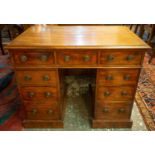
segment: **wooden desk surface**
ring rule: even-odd
[[[36,48],[36,49],[41,47],[44,48],[61,48],[65,49],[76,48],[85,49],[85,48],[89,49],[98,48],[102,49],[121,48],[130,48],[145,49],[149,49],[150,47],[142,40],[132,32],[125,26],[45,26],[37,25],[31,27],[11,42],[7,47],[7,49],[14,48]]]

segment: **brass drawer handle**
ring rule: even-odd
[[[67,56],[64,56],[64,61],[66,62],[70,61],[71,57],[69,55],[65,55]]]
[[[37,111],[37,109],[32,109],[32,111],[31,111],[33,115],[36,115]]]
[[[104,113],[108,113],[109,111],[109,109],[108,108],[104,108],[103,111]]]
[[[50,77],[48,75],[44,75],[43,77],[43,81],[49,81]]]
[[[20,58],[21,62],[26,62],[28,59],[29,58],[25,55],[21,55]]]
[[[29,81],[33,78],[29,75],[25,75],[24,78],[25,81]]]
[[[106,96],[106,97],[111,95],[112,94],[108,91],[106,91],[105,93],[104,91],[104,96]]]
[[[121,94],[123,96],[127,96],[129,94],[125,91],[122,91]]]
[[[50,115],[54,112],[53,111],[52,109],[48,109],[47,112],[48,115]]]
[[[89,55],[85,55],[83,58],[85,62],[89,61],[90,60],[90,56]]]
[[[48,60],[48,56],[44,54],[40,56],[40,60],[44,62]]]
[[[118,109],[119,114],[120,113],[124,113],[126,110],[123,108],[119,108],[121,109]]]
[[[44,94],[46,98],[48,98],[52,96],[52,93],[50,92],[45,92],[45,94]]]
[[[113,76],[112,75],[108,75],[104,78],[107,80],[113,80]]]
[[[112,55],[108,55],[107,57],[107,61],[110,61],[114,60],[114,56]]]
[[[131,78],[131,76],[129,75],[124,75],[124,80],[130,80]]]
[[[128,55],[126,58],[127,61],[130,61],[134,59],[134,56],[132,55]]]
[[[35,93],[33,92],[28,92],[27,96],[28,94],[28,98],[29,96],[31,98],[35,96]]]

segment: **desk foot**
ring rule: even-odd
[[[132,121],[130,120],[122,120],[124,121],[117,120],[113,121],[107,120],[93,120],[92,123],[92,127],[95,128],[131,128],[132,126]]]
[[[49,120],[24,120],[23,123],[24,128],[63,128],[63,121],[61,120],[51,120],[53,121]]]

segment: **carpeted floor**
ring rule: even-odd
[[[150,65],[149,63],[148,65],[149,56],[147,53],[145,56],[143,65],[144,67],[141,72],[140,78],[139,80],[138,87],[136,95],[136,102],[142,115],[146,125],[149,131],[150,130],[155,130],[155,96],[155,62],[155,58]]]

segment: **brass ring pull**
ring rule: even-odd
[[[49,79],[50,79],[48,75],[44,75],[43,78],[44,81],[49,81]]]
[[[108,91],[106,91],[105,93],[104,91],[104,96],[106,96],[106,97],[111,95],[112,94]]]
[[[28,97],[32,98],[33,97],[35,96],[35,93],[33,92],[28,92]]]
[[[46,98],[48,98],[52,96],[52,93],[50,92],[45,92],[45,94],[44,94]]]
[[[118,110],[119,113],[124,113],[125,111],[125,109],[123,108],[121,108],[119,109]]]
[[[37,111],[37,109],[32,109],[32,111],[31,111],[33,115],[36,115]]]
[[[54,112],[53,111],[52,109],[48,109],[47,111],[48,115],[50,115]]]
[[[66,62],[70,61],[71,57],[69,55],[65,55],[67,56],[64,56],[64,61]]]
[[[131,76],[129,75],[124,75],[124,80],[130,80],[131,78]]]
[[[110,61],[114,60],[114,56],[112,55],[108,55],[107,57],[107,61]]]
[[[105,79],[108,80],[113,80],[113,76],[111,75],[107,75]]]
[[[121,94],[123,96],[127,96],[129,94],[125,91],[122,91]]]
[[[127,61],[130,61],[134,59],[134,56],[132,55],[128,55],[126,58]]]
[[[85,55],[83,58],[85,62],[89,61],[90,60],[90,56],[89,55]]]
[[[29,58],[25,55],[21,55],[20,58],[21,62],[26,62],[28,59]]]
[[[108,113],[109,111],[109,109],[108,108],[104,108],[103,111],[104,113]]]
[[[48,60],[48,56],[44,54],[40,56],[40,60],[44,62]]]
[[[25,75],[24,78],[25,81],[29,81],[33,78],[29,75]]]

